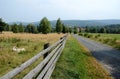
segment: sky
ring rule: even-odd
[[[47,17],[50,20],[55,20],[59,18],[61,18],[63,20],[94,20],[111,19],[120,19],[120,0],[0,0],[0,18],[4,19],[3,20],[3,21],[10,22],[22,21],[23,22],[31,22],[40,21],[43,17]]]

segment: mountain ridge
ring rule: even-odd
[[[115,24],[120,24],[120,19],[107,19],[103,20],[61,20],[62,22],[63,23],[68,26],[72,26],[70,27],[75,26],[81,27],[90,26],[101,26]],[[15,24],[23,23],[21,24],[26,25],[30,23],[31,23],[37,26],[38,24],[39,26],[39,21],[35,21],[37,22],[10,22],[7,24],[12,24],[17,23]],[[55,26],[57,20],[53,20],[51,21],[50,21],[52,26]]]

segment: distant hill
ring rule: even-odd
[[[26,25],[30,23],[28,22],[9,22],[7,23],[11,25],[14,24],[20,24],[21,23],[26,26]]]
[[[62,21],[65,25],[72,26],[77,26],[81,27],[88,26],[100,26],[107,25],[116,24],[120,24],[120,20],[62,20]],[[23,23],[23,25],[26,25],[30,23],[24,22],[13,22],[8,24],[18,23],[16,24]],[[51,22],[52,26],[55,26],[56,22],[56,20],[52,21]],[[32,23],[36,25],[36,26],[39,25],[39,22],[30,22]]]
[[[65,20],[61,21],[66,25],[73,26],[82,26],[80,27],[89,26],[100,26],[114,24],[120,24],[120,20]]]

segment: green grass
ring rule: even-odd
[[[94,40],[101,42],[105,44],[107,44],[115,48],[120,50],[120,34],[112,34],[98,33],[81,33],[78,35],[82,36],[93,39]]]
[[[111,77],[102,69],[101,64],[100,66],[97,62],[87,50],[82,46],[80,44],[77,40],[70,36],[69,37],[67,41],[66,45],[61,56],[56,65],[56,67],[52,75],[51,79],[111,79]]]
[[[111,38],[115,38],[119,40],[120,40],[120,34],[111,34],[99,33],[101,36],[104,37]],[[91,33],[91,34],[95,35],[99,34],[98,33]]]

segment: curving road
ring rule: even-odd
[[[107,45],[102,44],[98,42],[91,40],[87,38],[82,37],[77,35],[73,35],[73,37],[74,37],[79,41],[86,47],[90,50],[92,54],[102,65],[105,69],[106,70],[114,77],[112,78],[119,79],[120,79],[120,51],[113,48]]]

